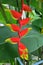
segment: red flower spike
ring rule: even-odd
[[[30,18],[25,18],[27,19],[20,20],[19,22],[21,26],[24,25],[26,25],[30,20]]]
[[[26,29],[22,30],[19,34],[20,37],[25,35],[26,33],[27,35],[28,29],[27,27]]]
[[[28,5],[24,4],[23,5],[23,10],[31,12],[32,11],[30,7]]]
[[[19,42],[20,40],[20,38],[17,38],[13,37],[9,39],[13,42]]]
[[[20,30],[19,26],[15,25],[16,24],[11,24],[11,28],[15,31],[18,32]]]
[[[21,42],[18,44],[19,48],[24,49],[27,47],[22,43]]]
[[[18,49],[20,56],[22,54],[24,49],[26,48],[24,44],[23,43],[19,43],[18,45]]]
[[[21,13],[18,12],[14,10],[10,10],[13,17],[17,19],[17,20],[21,17]]]
[[[28,51],[26,47],[23,43],[20,42],[20,44],[18,44],[18,51],[20,55],[21,58],[27,60],[28,60]]]

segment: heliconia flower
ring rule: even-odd
[[[28,28],[25,29],[20,32],[19,33],[20,38],[21,37],[27,34],[28,30]]]
[[[11,13],[13,17],[17,19],[17,20],[21,17],[21,13],[18,12],[14,10],[10,10]]]
[[[21,26],[26,25],[31,19],[32,18],[27,18],[25,19],[19,21],[19,22]]]
[[[23,10],[31,12],[32,10],[28,5],[24,4],[23,5]]]
[[[11,24],[11,26],[12,30],[18,32],[20,30],[19,26],[18,26],[15,24]]]
[[[9,38],[4,41],[6,42],[10,42],[12,44],[17,44],[18,42],[16,39],[14,42],[13,38]]]
[[[13,37],[9,39],[13,42],[19,42],[20,40],[21,39],[17,37]]]
[[[24,44],[20,42],[18,45],[18,50],[19,54],[22,59],[28,60],[28,50]]]

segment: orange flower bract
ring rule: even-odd
[[[26,25],[30,20],[30,18],[25,18],[27,19],[20,20],[19,22],[21,26]]]
[[[14,10],[10,10],[11,13],[13,17],[17,19],[17,20],[21,17],[21,13],[18,12]]]
[[[22,30],[19,34],[20,37],[24,36],[26,33],[27,35],[28,29],[27,27],[26,29]]]
[[[23,9],[24,11],[28,11],[31,12],[33,10],[30,8],[31,7],[25,4],[23,4]]]
[[[18,32],[20,30],[19,26],[15,25],[16,24],[11,24],[11,26],[12,30]]]
[[[15,37],[13,37],[9,39],[13,42],[19,42],[20,38],[16,37],[18,38]]]
[[[28,60],[28,51],[26,47],[23,43],[20,42],[18,45],[18,51],[20,55],[21,58],[24,59]]]

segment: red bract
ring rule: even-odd
[[[9,39],[13,42],[19,42],[20,38],[17,38],[13,37]]]
[[[26,25],[30,20],[30,18],[25,18],[27,19],[20,20],[19,22],[21,26],[24,25]]]
[[[17,20],[21,17],[21,13],[18,12],[14,10],[10,10],[13,17],[17,19]]]
[[[18,44],[19,48],[24,49],[27,47],[22,43],[21,42]]]
[[[26,33],[27,35],[28,29],[27,27],[26,29],[22,30],[19,34],[20,37],[25,35]]]
[[[23,43],[20,42],[19,46],[18,44],[18,51],[19,53],[21,58],[27,60],[28,60],[28,51],[26,47]]]
[[[28,5],[24,4],[23,5],[23,10],[31,12],[32,11],[30,7]]]
[[[26,46],[22,43],[20,42],[18,45],[18,50],[20,55],[23,54],[24,49],[26,49]]]
[[[17,32],[20,30],[19,26],[15,25],[16,24],[11,24],[12,31],[13,30]]]

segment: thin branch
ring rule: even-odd
[[[22,4],[21,10],[21,14],[23,12],[23,8],[24,0],[21,0],[21,6]]]

